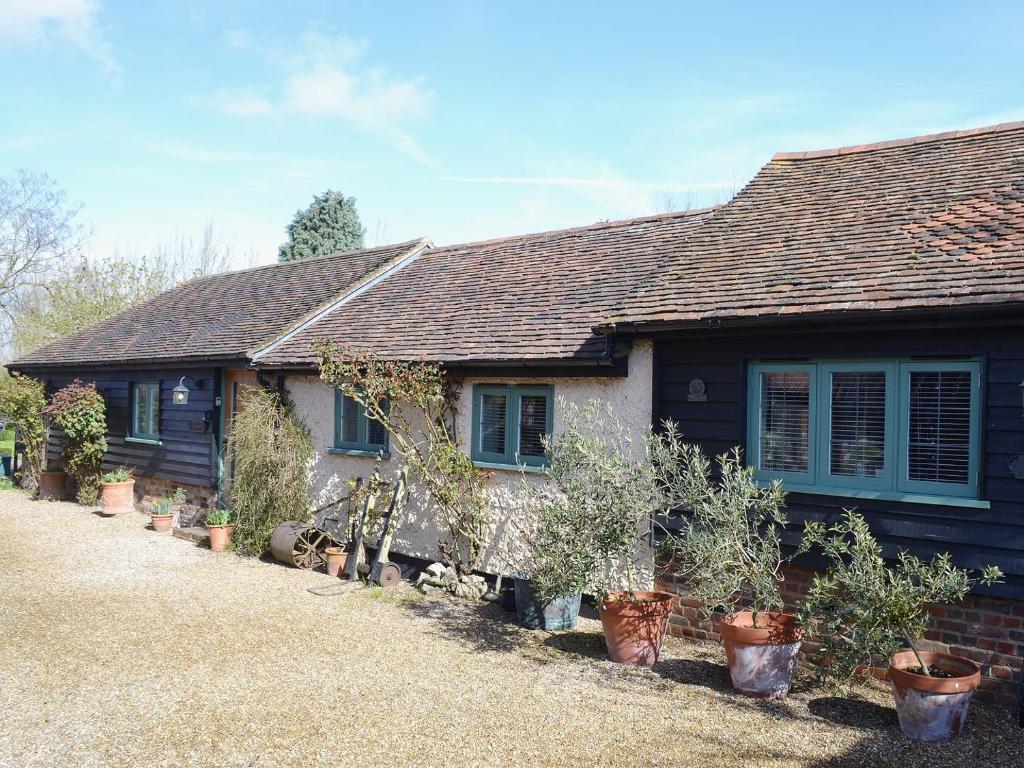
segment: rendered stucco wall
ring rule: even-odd
[[[484,383],[541,384],[553,386],[555,397],[581,405],[594,398],[608,402],[619,420],[631,430],[634,438],[639,438],[651,421],[653,347],[650,342],[642,341],[634,346],[629,359],[629,376],[622,378],[467,378],[463,381],[456,429],[464,450],[468,452],[471,432],[472,386]],[[345,480],[355,476],[369,477],[373,470],[376,459],[331,453],[334,436],[334,392],[315,377],[287,379],[287,386],[298,416],[310,430],[317,455],[314,482],[315,507],[347,495]],[[437,540],[445,534],[435,523],[425,501],[423,491],[414,483],[403,521],[392,546],[392,551],[429,560],[438,559]],[[508,517],[515,514],[509,503],[512,489],[523,481],[532,483],[545,482],[538,474],[522,474],[515,470],[494,470],[490,480],[495,531],[491,541],[498,542],[511,534],[507,525]],[[501,546],[491,546],[485,559],[484,570],[492,573],[506,566],[497,559]],[[397,456],[382,462],[382,473],[389,479],[400,467]],[[553,422],[555,435],[564,429],[563,416],[556,403]]]

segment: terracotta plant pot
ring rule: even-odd
[[[209,526],[208,524],[207,529],[209,534],[211,550],[215,552],[223,552],[232,535],[234,525]]]
[[[125,482],[107,483],[101,483],[101,500],[104,514],[108,516],[134,511],[134,479]]]
[[[328,547],[325,549],[326,563],[326,571],[329,576],[338,577],[347,559],[348,553],[345,547]]]
[[[749,611],[741,611],[726,617],[720,624],[719,629],[725,647],[733,688],[742,694],[759,698],[784,698],[790,689],[803,634],[794,615],[775,612],[758,614],[758,628],[753,627],[753,614]]]
[[[660,657],[669,616],[675,598],[669,593],[650,591],[637,591],[632,598],[628,592],[610,593],[600,607],[600,616],[608,648],[609,657],[613,662],[649,666],[657,662]]]
[[[62,470],[50,471],[42,470],[39,474],[39,481],[37,493],[39,499],[50,500],[59,500],[65,498],[65,482],[66,474]]]
[[[163,515],[157,515],[153,514],[151,517],[151,523],[154,530],[161,533],[165,533],[171,531],[174,516],[173,514]]]
[[[901,729],[906,737],[923,742],[946,742],[955,739],[961,732],[974,691],[980,684],[981,677],[979,665],[967,659],[943,653],[922,651],[920,655],[925,663],[957,676],[949,678],[931,677],[906,671],[907,667],[919,666],[917,658],[911,650],[895,652],[890,659],[888,677],[893,689]]]
[[[516,578],[514,590],[515,608],[520,625],[528,629],[542,629],[548,631],[570,630],[576,626],[581,602],[581,594],[556,598],[544,604],[536,597],[530,580]]]

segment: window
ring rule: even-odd
[[[132,415],[129,432],[129,437],[141,440],[148,440],[155,441],[159,440],[159,423],[160,391],[159,382],[138,382],[133,384],[132,391]]]
[[[551,433],[553,414],[553,389],[548,387],[481,385],[474,387],[471,459],[478,462],[514,466],[521,464],[532,466],[543,466],[546,460],[542,437]]]
[[[891,360],[866,362],[820,362],[793,364],[751,364],[749,381],[748,456],[760,479],[781,479],[794,490],[845,490],[879,496],[909,494],[977,498],[979,465],[980,364],[976,362],[920,362]]]
[[[382,451],[388,452],[388,432],[384,425],[367,417],[363,406],[351,397],[342,394],[340,390],[335,391],[335,428],[334,447],[340,450],[355,453],[363,453],[375,455]]]

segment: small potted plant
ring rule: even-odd
[[[234,517],[231,509],[219,508],[208,512],[206,523],[210,539],[211,550],[215,552],[222,552],[230,541],[234,527],[233,522]]]
[[[134,483],[133,470],[129,467],[123,466],[102,475],[100,486],[103,514],[109,516],[134,510]]]
[[[689,587],[691,597],[700,601],[706,614],[724,611],[719,630],[726,652],[733,687],[742,694],[760,698],[783,698],[789,693],[801,643],[801,633],[796,616],[782,611],[783,601],[780,592],[783,574],[782,532],[787,522],[783,510],[786,496],[777,482],[767,487],[758,487],[751,467],[743,467],[739,448],[717,458],[718,473],[712,473],[710,462],[697,446],[685,446],[684,470],[680,476],[682,497],[688,512],[681,516],[680,530],[667,539],[671,568]]]
[[[927,742],[949,742],[961,732],[974,691],[980,683],[980,667],[969,659],[920,649],[920,642],[931,620],[928,605],[961,602],[975,584],[991,584],[1003,578],[998,568],[987,566],[978,577],[952,565],[948,552],[927,562],[902,551],[894,563],[888,565],[864,518],[849,510],[842,520],[829,528],[819,522],[806,524],[805,541],[820,548],[831,565],[825,573],[814,577],[799,614],[806,623],[808,639],[820,644],[815,661],[819,676],[839,687],[857,674],[869,670],[876,659],[889,659],[888,675],[894,694],[901,731],[909,738]]]
[[[151,524],[155,531],[165,533],[171,530],[175,513],[185,501],[185,491],[179,487],[172,495],[158,498],[152,503],[151,516]]]

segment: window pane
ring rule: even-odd
[[[386,428],[379,422],[375,420],[367,418],[368,444],[375,446],[383,446],[387,444],[388,436]]]
[[[358,423],[359,409],[357,402],[351,396],[342,396],[342,405],[340,439],[345,443],[359,443]]]
[[[886,375],[884,371],[865,372],[833,372],[831,378],[830,445],[830,474],[840,476],[874,478],[884,475],[884,462],[886,402]]]
[[[145,433],[145,424],[147,405],[146,389],[144,385],[137,383],[134,387],[134,409],[132,430],[133,434],[141,434]]]
[[[970,371],[911,371],[909,385],[909,430],[907,450],[908,480],[962,484],[969,483],[972,377]]]
[[[480,420],[480,450],[487,453],[501,454],[505,452],[505,426],[507,403],[507,396],[503,394],[493,394],[485,393],[481,397]]]
[[[807,472],[809,447],[808,436],[810,375],[806,372],[772,372],[761,374],[761,393],[760,468],[764,470],[795,472]]]
[[[546,432],[547,426],[547,420],[548,398],[543,395],[525,395],[520,397],[519,445],[518,449],[520,456],[544,456],[544,449],[541,439]]]
[[[160,396],[159,384],[155,383],[148,386],[149,392],[149,414],[148,433],[155,436],[159,433],[159,410],[160,404],[159,400]]]

